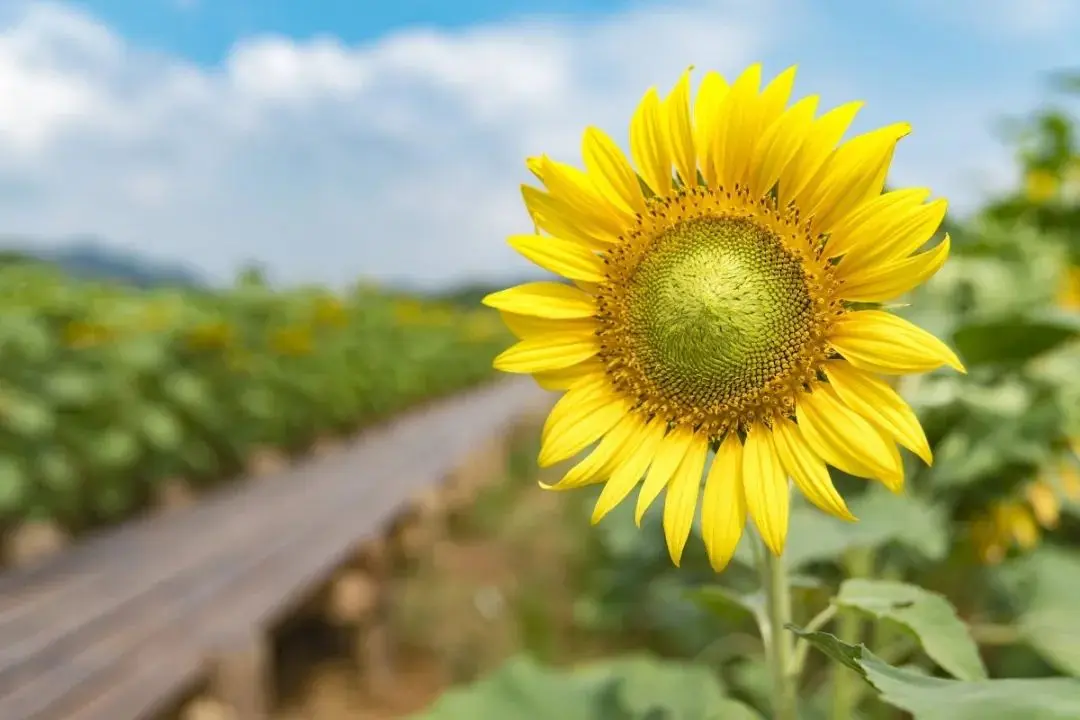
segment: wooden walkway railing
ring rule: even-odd
[[[339,621],[366,624],[367,653],[378,653],[379,611],[389,599],[378,590],[388,562],[381,541],[407,513],[421,491],[444,482],[467,463],[470,453],[504,436],[516,419],[545,410],[551,397],[529,381],[509,380],[436,402],[366,432],[354,443],[333,454],[307,460],[275,476],[235,485],[185,511],[138,521],[81,544],[38,565],[0,575],[0,717],[4,720],[135,720],[153,718],[201,688],[235,720],[260,720],[268,715],[269,634],[275,625],[327,588],[334,574],[354,567],[350,581],[333,590]]]

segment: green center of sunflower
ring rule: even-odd
[[[704,408],[726,405],[766,386],[771,380],[790,371],[804,351],[814,324],[813,303],[800,260],[789,252],[773,233],[749,219],[734,217],[703,217],[681,222],[654,238],[629,280],[625,295],[626,342],[641,371],[669,400],[684,406]]]

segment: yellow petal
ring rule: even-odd
[[[576,242],[535,235],[515,235],[508,238],[508,244],[525,257],[540,267],[570,279],[594,282],[602,282],[605,276],[603,259],[592,250]]]
[[[761,64],[755,64],[747,68],[734,83],[725,97],[718,119],[719,132],[715,145],[715,160],[718,170],[718,180],[724,187],[733,188],[736,183],[745,184],[756,137],[756,129],[759,121],[761,106],[759,91],[761,79]]]
[[[765,129],[756,146],[755,157],[760,158],[760,162],[752,165],[749,183],[752,192],[757,196],[763,195],[770,191],[779,180],[782,172],[795,158],[810,129],[818,100],[818,96],[810,96],[799,101]]]
[[[663,526],[669,554],[674,564],[678,567],[694,520],[708,448],[708,441],[706,437],[696,436],[673,475],[668,487],[663,514]]]
[[[805,497],[818,507],[828,513],[845,520],[852,521],[856,520],[833,484],[825,462],[814,452],[803,437],[799,427],[786,418],[778,418],[773,425],[774,434],[773,438],[777,453],[783,467]]]
[[[825,113],[814,122],[794,160],[787,165],[781,173],[778,188],[778,200],[780,208],[785,208],[800,195],[817,173],[845,133],[858,112],[863,106],[863,102],[852,102],[838,107]]]
[[[532,282],[487,295],[482,302],[489,307],[508,312],[551,319],[571,319],[592,317],[596,312],[596,302],[594,297],[570,285],[556,282]]]
[[[756,422],[747,432],[743,455],[743,483],[749,514],[768,548],[777,556],[783,554],[789,522],[790,493],[787,479],[774,447],[770,429]]]
[[[639,420],[639,427],[626,446],[626,454],[616,462],[617,465],[605,485],[595,505],[591,520],[594,525],[625,499],[638,483],[652,461],[666,432],[666,422],[658,418],[654,418],[646,425]]]
[[[498,355],[493,362],[493,368],[504,372],[529,374],[566,368],[585,361],[596,355],[599,350],[598,340],[594,332],[555,332],[547,334],[532,336],[515,344]]]
[[[943,199],[939,199],[925,205],[918,206],[905,215],[900,215],[888,226],[881,228],[876,236],[867,235],[859,239],[841,261],[841,265],[846,265],[849,273],[860,269],[869,268],[886,262],[904,259],[927,243],[939,228],[947,212],[947,202]]]
[[[539,228],[557,237],[577,241],[588,247],[603,249],[618,242],[618,236],[596,225],[587,217],[582,216],[562,200],[533,187],[521,185],[523,199],[533,221]]]
[[[631,155],[642,177],[654,194],[661,196],[670,195],[672,186],[671,159],[666,137],[667,131],[665,125],[666,117],[655,88],[650,88],[639,105],[631,121],[630,132]]]
[[[842,260],[836,267],[836,273],[841,282],[840,293],[842,298],[851,302],[885,302],[903,295],[927,280],[939,271],[948,257],[951,247],[951,238],[946,234],[944,240],[929,251],[901,260],[889,262],[863,269],[849,271]]]
[[[667,121],[667,130],[673,162],[684,185],[692,187],[697,185],[696,154],[690,116],[690,69],[686,69],[681,76],[674,89],[665,100],[664,111]]]
[[[707,477],[704,490],[701,525],[703,538],[712,568],[718,572],[725,568],[733,556],[744,529],[747,515],[746,499],[742,474],[743,446],[736,433],[728,433],[718,449]]]
[[[529,171],[542,182],[543,178],[542,171],[541,171],[543,160],[545,156],[534,156],[526,159],[526,165]]]
[[[757,129],[758,132],[771,125],[780,117],[788,103],[793,87],[797,71],[797,66],[791,66],[783,71],[766,86],[761,95]]]
[[[713,161],[712,145],[719,130],[717,125],[719,113],[725,96],[730,88],[723,76],[716,72],[708,72],[704,77],[699,87],[697,99],[694,108],[694,143],[698,164],[707,185],[713,188],[717,183],[717,169]]]
[[[612,390],[598,396],[585,398],[564,407],[558,415],[553,410],[545,429],[538,461],[540,467],[548,467],[576,455],[596,441],[613,428],[630,410],[631,405]],[[561,399],[560,404],[571,394],[572,389]]]
[[[847,313],[835,322],[829,339],[833,347],[857,368],[883,374],[902,374],[927,372],[946,364],[959,372],[967,372],[953,351],[931,334],[898,316],[879,310],[862,310]]]
[[[576,365],[561,369],[533,374],[534,379],[543,389],[555,391],[567,390],[575,383],[585,377],[591,375],[603,374],[603,368],[601,364],[593,359]]]
[[[562,491],[574,489],[601,482],[607,478],[624,456],[625,452],[631,448],[635,434],[641,427],[641,420],[636,414],[628,413],[602,438],[595,449],[567,471],[557,483],[549,485],[541,481],[540,485],[543,489]]]
[[[564,422],[566,414],[576,412],[575,408],[583,403],[599,398],[606,398],[611,396],[612,390],[610,379],[603,373],[597,373],[585,377],[574,383],[568,390],[554,405],[547,415],[541,433],[541,443],[546,442],[548,436],[553,427]]]
[[[590,178],[603,196],[613,206],[625,212],[635,213],[645,211],[644,197],[637,176],[622,152],[610,137],[597,128],[589,127],[585,132],[582,149],[584,161]]]
[[[635,512],[635,522],[639,526],[646,510],[668,483],[689,449],[694,439],[693,430],[680,425],[667,434],[660,443],[649,471],[639,491]]]
[[[811,393],[803,394],[797,402],[796,412],[798,425],[806,442],[816,454],[830,464],[851,475],[879,479],[893,490],[903,483],[903,468],[895,445],[868,422],[841,402],[833,389],[827,385],[817,385]]]
[[[503,311],[499,311],[501,318],[513,334],[520,339],[525,339],[529,337],[557,332],[567,331],[584,334],[596,331],[595,318],[563,319],[544,318]]]
[[[824,164],[812,183],[796,200],[805,217],[813,217],[813,227],[819,232],[825,232],[862,203],[881,194],[887,169],[898,141],[912,131],[908,123],[897,123],[855,137],[838,148]]]
[[[542,171],[545,184],[553,197],[565,203],[587,226],[599,228],[609,235],[619,235],[627,223],[633,221],[633,215],[607,201],[604,194],[594,181],[584,172],[568,164],[553,161],[545,156],[542,161]]]
[[[930,190],[925,188],[909,188],[884,193],[864,203],[835,224],[830,231],[826,247],[827,257],[832,258],[846,254],[857,245],[872,245],[883,237],[891,234],[904,225],[912,215],[916,213],[930,194]]]
[[[922,427],[913,410],[887,383],[855,368],[846,361],[834,360],[825,363],[825,374],[841,401],[861,416],[885,431],[899,443],[913,452],[928,464],[932,464],[932,452]]]

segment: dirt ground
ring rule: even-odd
[[[586,530],[578,518],[571,518],[566,495],[540,491],[533,477],[512,477],[484,490],[465,516],[452,523],[404,575],[396,593],[391,620],[394,658],[393,677],[379,699],[362,692],[357,667],[349,658],[349,642],[339,630],[311,623],[284,631],[279,652],[281,708],[274,720],[385,720],[409,717],[430,705],[447,687],[477,679],[523,648],[553,663],[590,653],[573,627],[575,569],[580,561],[581,533]],[[529,461],[536,456],[532,448],[527,449]]]

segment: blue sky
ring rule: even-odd
[[[856,98],[867,102],[852,131],[907,119],[916,130],[898,149],[891,183],[927,185],[963,213],[1016,180],[1010,151],[995,134],[1002,116],[1026,113],[1050,97],[1043,79],[1048,70],[1080,65],[1080,3],[1070,0],[641,0],[400,0],[391,3],[366,0],[4,0],[0,16],[0,233],[17,233],[47,244],[84,233],[155,258],[188,262],[216,280],[228,280],[245,261],[260,260],[279,281],[347,283],[361,276],[437,285],[474,278],[497,279],[528,268],[504,245],[504,236],[530,229],[517,186],[529,178],[522,159],[542,152],[577,163],[581,130],[597,124],[625,144],[627,121],[636,102],[651,84],[667,90],[687,64],[732,75],[760,60],[769,76],[797,62],[796,95],[819,93],[826,108]]]
[[[87,10],[142,46],[185,56],[203,63],[219,63],[238,39],[251,35],[278,34],[301,40],[320,35],[333,35],[350,44],[372,40],[401,28],[421,25],[447,29],[461,28],[472,24],[526,17],[568,14],[585,17],[616,11],[630,3],[618,0],[403,0],[392,2],[371,0],[84,0],[72,4]]]

